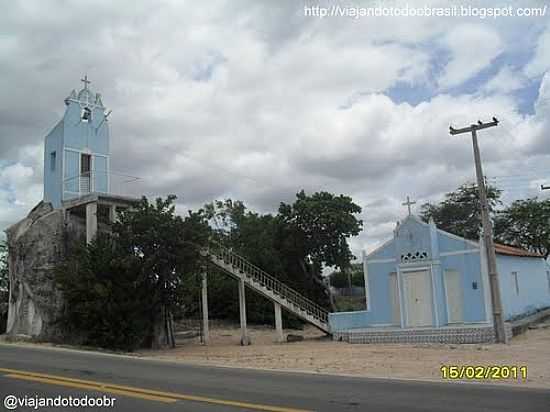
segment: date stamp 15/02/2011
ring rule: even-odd
[[[523,381],[527,380],[528,373],[527,366],[507,365],[441,365],[440,370],[442,379],[447,380],[514,380]]]

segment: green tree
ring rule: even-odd
[[[84,338],[84,342],[97,346],[132,349],[138,346],[158,346],[165,338],[170,336],[169,319],[185,302],[183,296],[188,283],[193,282],[203,263],[200,251],[206,245],[209,235],[209,228],[201,212],[191,213],[184,219],[175,214],[174,195],[150,204],[145,197],[133,207],[121,213],[117,222],[112,227],[112,233],[98,235],[97,240],[90,245],[79,245],[58,269],[57,279],[65,301],[65,325]]]
[[[281,203],[277,217],[281,223],[280,249],[282,254],[287,257],[289,263],[287,271],[301,274],[306,280],[322,289],[326,298],[330,299],[331,309],[335,308],[331,293],[322,278],[322,269],[327,266],[342,270],[348,268],[353,257],[347,241],[349,237],[358,235],[362,227],[362,221],[355,216],[361,212],[361,207],[354,203],[350,197],[342,195],[337,196],[327,192],[318,192],[308,196],[303,190],[296,195],[296,201],[291,205]]]
[[[247,209],[243,202],[229,199],[224,201],[215,201],[206,205],[203,210],[213,229],[213,238],[288,285],[307,295],[311,296],[312,291],[305,291],[300,278],[287,273],[285,267],[285,257],[281,255],[276,245],[279,228],[277,219],[271,214],[259,214]],[[211,316],[221,319],[238,320],[239,314],[237,288],[235,281],[213,266],[209,266],[208,288],[210,296],[217,296],[214,300],[209,300],[209,311]],[[249,321],[254,323],[265,324],[274,322],[273,304],[257,293],[247,291],[247,317]],[[295,327],[302,324],[294,317],[283,311],[285,324]]]
[[[541,254],[547,258],[550,254],[550,200],[538,200],[536,197],[531,199],[521,200],[514,201],[510,206],[499,213],[495,222],[495,236],[501,242],[523,248]]]
[[[351,279],[351,286],[356,287],[364,287],[364,277],[362,265],[361,263],[352,263],[349,271],[345,271],[337,270],[332,272],[329,276],[330,286],[341,289],[349,287]]]
[[[349,283],[350,279],[347,273],[343,271],[338,270],[330,273],[328,277],[329,277],[330,286],[335,287],[333,288],[341,289],[349,287]]]
[[[0,291],[4,290],[4,291],[9,289],[9,282],[8,261],[8,254],[7,245],[5,241],[0,241]]]
[[[283,258],[277,249],[276,243],[279,229],[279,223],[273,215],[269,214],[262,215],[247,209],[242,201],[233,201],[229,199],[224,201],[216,201],[204,206],[205,215],[214,228],[214,238],[228,247],[232,248],[248,260],[272,274],[284,274],[284,267],[281,262]]]
[[[151,327],[150,318],[151,305],[147,278],[142,276],[142,272],[133,272],[133,264],[117,247],[111,236],[102,233],[89,245],[79,244],[72,249],[70,257],[56,268],[56,280],[64,299],[64,313],[61,323],[75,341],[87,345],[116,349],[131,350],[143,345]]]
[[[447,193],[444,200],[437,204],[428,203],[422,204],[420,216],[427,223],[432,217],[436,225],[441,229],[454,234],[473,240],[478,240],[481,226],[481,210],[478,190],[476,185],[470,184],[464,184],[455,191]],[[487,196],[491,215],[494,215],[495,209],[500,203],[501,191],[491,186],[487,186]]]
[[[358,235],[362,227],[362,221],[357,219],[355,215],[361,213],[361,207],[354,203],[350,197],[342,195],[336,196],[327,192],[318,192],[308,196],[303,190],[296,195],[296,201],[291,205],[280,203],[278,218],[284,223],[283,228],[289,231],[290,236],[301,250],[302,254],[309,257],[311,263],[317,266],[334,266],[338,268],[347,268],[354,257],[350,249],[347,241],[349,237]]]
[[[347,238],[358,234],[363,223],[354,215],[361,212],[361,208],[352,202],[351,198],[342,195],[338,196],[325,192],[321,192],[308,195],[303,190],[296,195],[296,201],[292,204],[281,203],[277,214],[259,214],[247,209],[243,202],[230,200],[213,202],[204,207],[205,214],[214,228],[215,238],[280,280],[322,305],[327,306],[331,303],[330,299],[331,295],[322,277],[323,266],[333,266],[341,269],[348,268],[353,257],[347,242]],[[263,312],[268,318],[273,311],[270,307]],[[251,299],[264,299],[252,295]]]

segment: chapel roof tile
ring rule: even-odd
[[[497,254],[513,256],[526,257],[532,257],[543,258],[544,256],[538,253],[529,251],[516,247],[502,244],[498,243],[495,243],[495,251]]]

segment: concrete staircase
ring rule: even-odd
[[[306,321],[326,333],[329,333],[328,320],[328,311],[299,293],[285,284],[222,245],[212,242],[207,252],[208,259],[216,266],[235,278],[244,282],[248,287],[272,301],[279,304],[288,311]]]

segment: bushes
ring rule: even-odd
[[[62,322],[80,343],[127,350],[142,346],[156,346],[164,336],[170,336],[166,313],[181,317],[198,312],[198,296],[200,275],[206,263],[200,253],[207,245],[210,238],[215,238],[286,284],[323,306],[328,306],[330,295],[322,277],[322,267],[348,268],[352,255],[346,240],[359,232],[362,222],[354,216],[362,210],[350,198],[322,192],[308,196],[302,190],[292,205],[281,203],[278,213],[261,215],[246,209],[242,201],[213,202],[197,212],[192,212],[184,219],[176,215],[173,196],[150,203],[145,198],[131,209],[122,213],[112,228],[112,235],[99,235],[91,245],[77,247],[57,269],[57,282],[64,295],[65,309]],[[235,320],[239,319],[237,286],[234,279],[209,268],[209,303],[211,317]],[[247,317],[251,323],[272,323],[274,319],[274,305],[259,294],[247,292]],[[297,326],[301,324],[291,315],[285,314],[286,326]]]
[[[208,226],[200,215],[190,213],[184,220],[175,214],[174,197],[169,197],[165,200],[159,199],[152,205],[144,198],[133,208],[121,214],[117,223],[112,226],[112,234],[98,234],[96,240],[89,245],[78,245],[70,252],[65,261],[56,268],[56,280],[64,299],[64,312],[61,323],[77,343],[116,349],[131,350],[141,346],[154,347],[164,343],[170,344],[170,330],[167,314],[177,311],[181,306],[186,287],[192,284],[202,264],[201,250],[208,238]]]
[[[64,315],[60,322],[77,343],[108,348],[130,350],[143,345],[151,329],[150,318],[151,303],[147,291],[147,285],[137,272],[133,271],[131,265],[127,265],[117,252],[112,240],[108,235],[100,234],[94,242],[88,246],[76,246],[68,260],[58,267],[56,279],[64,297]]]

